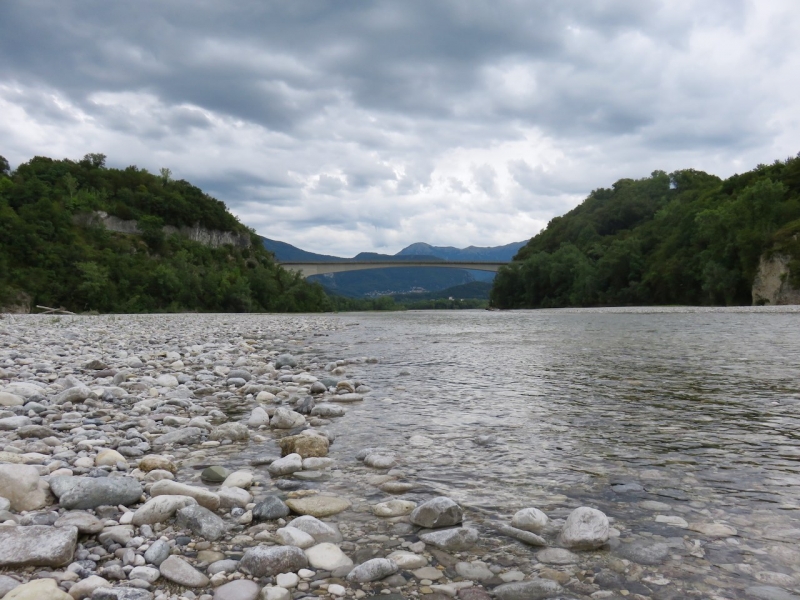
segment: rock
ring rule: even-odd
[[[305,554],[300,548],[292,546],[258,546],[247,549],[240,563],[240,569],[246,573],[256,577],[274,576],[280,573],[297,571],[308,566],[308,562]]]
[[[15,567],[24,566],[59,566],[69,563],[72,559],[77,541],[78,531],[77,527],[54,527],[41,525],[23,526],[0,526],[0,567],[5,566]]]
[[[133,580],[137,579],[145,581],[151,584],[155,583],[160,577],[160,571],[156,568],[144,566],[137,566],[132,569],[128,575],[129,580]]]
[[[171,460],[163,456],[157,455],[146,455],[138,462],[138,467],[142,472],[147,473],[154,470],[166,470],[173,474],[177,473],[177,467]]]
[[[232,423],[228,422],[218,426],[212,429],[210,436],[212,440],[216,440],[219,441],[228,439],[234,441],[244,441],[249,439],[249,431],[246,425],[241,423]]]
[[[298,362],[294,356],[290,354],[280,354],[275,360],[275,368],[280,369],[284,366],[288,366],[293,368],[297,366]]]
[[[598,510],[587,507],[581,507],[574,510],[567,519],[558,538],[559,544],[569,549],[588,550],[599,548],[607,542],[609,537],[609,521],[605,514]]]
[[[203,538],[209,541],[215,541],[223,537],[226,531],[226,526],[223,520],[208,509],[198,505],[191,505],[178,510],[177,515],[176,524],[180,527],[190,529],[194,534]]]
[[[261,592],[260,600],[291,600],[292,596],[290,591],[284,588],[276,586],[266,587]]]
[[[618,554],[623,557],[639,564],[646,565],[658,565],[665,561],[670,555],[670,550],[667,544],[659,542],[654,542],[647,540],[638,540],[627,544],[621,544],[617,550]]]
[[[752,598],[760,600],[800,600],[800,596],[791,593],[778,587],[772,586],[751,586],[746,589],[745,592],[748,598]]]
[[[344,596],[347,590],[342,586],[338,584],[330,584],[328,587],[328,593],[335,596]]]
[[[183,559],[175,555],[171,555],[160,564],[159,569],[162,577],[185,587],[206,587],[209,583],[209,579],[203,574],[198,571]]]
[[[402,570],[411,570],[420,568],[427,565],[428,561],[425,557],[415,553],[406,551],[399,550],[391,553],[387,558],[395,562]]]
[[[9,500],[12,510],[19,512],[24,511],[37,510],[47,506],[46,484],[40,478],[38,469],[32,466],[19,464],[0,464],[0,496]]]
[[[270,422],[270,427],[278,429],[293,429],[302,425],[305,423],[305,418],[303,415],[284,407],[279,407],[276,410]]]
[[[24,405],[25,401],[22,397],[18,395],[5,392],[0,392],[0,406],[9,407],[16,406],[20,406]]]
[[[305,553],[310,566],[316,569],[321,569],[327,571],[333,571],[338,568],[343,567],[349,567],[353,565],[353,561],[343,553],[339,547],[331,543],[321,543],[306,549]]]
[[[177,387],[179,384],[178,379],[174,375],[166,374],[162,374],[156,378],[156,383],[160,386],[172,388]]]
[[[225,487],[219,489],[218,494],[220,498],[220,508],[230,508],[239,507],[243,508],[252,501],[252,496],[248,491],[237,487]]]
[[[323,457],[327,456],[329,447],[329,442],[327,438],[320,435],[305,435],[301,434],[282,438],[278,442],[282,452],[282,456],[286,456],[290,454],[299,454],[303,459],[313,457]]]
[[[290,525],[309,534],[314,538],[316,542],[321,543],[326,542],[337,543],[342,541],[342,536],[340,532],[329,524],[323,522],[312,516],[301,516],[291,521]]]
[[[100,588],[93,593],[91,600],[153,600],[153,594],[147,590],[130,587],[122,587],[118,588]]]
[[[276,531],[275,536],[280,540],[281,544],[291,546],[296,546],[302,549],[309,548],[317,543],[311,535],[291,526],[287,526]]]
[[[577,564],[580,559],[577,555],[563,548],[550,548],[539,551],[536,555],[536,559],[540,562],[553,565],[560,565]]]
[[[356,393],[346,393],[342,394],[338,394],[329,398],[330,402],[334,402],[349,403],[361,401],[363,400],[363,395]]]
[[[547,544],[546,540],[532,532],[519,529],[507,525],[503,525],[498,528],[501,533],[507,535],[532,546],[546,546]]]
[[[256,505],[252,510],[253,517],[257,520],[276,520],[288,516],[290,512],[289,508],[281,499],[276,496],[268,496]]]
[[[257,428],[261,426],[265,426],[269,424],[270,418],[267,412],[261,407],[256,407],[252,411],[247,423],[249,427]]]
[[[448,529],[423,533],[419,535],[420,539],[426,543],[449,552],[456,552],[466,550],[473,546],[478,540],[478,533],[475,529],[463,527],[463,528]]]
[[[480,561],[475,561],[471,562],[460,562],[455,565],[456,572],[462,577],[467,580],[487,581],[495,577],[495,574],[488,568],[484,562]]]
[[[208,483],[222,483],[228,476],[230,474],[228,470],[221,466],[215,466],[217,465],[208,467],[202,471],[200,476],[202,480]]]
[[[247,580],[240,580],[236,581],[232,581],[219,587],[214,593],[213,600],[257,600],[261,590],[261,587],[253,581]]]
[[[73,597],[59,589],[55,580],[48,578],[46,579],[37,579],[17,587],[4,596],[4,600],[73,600]]]
[[[379,485],[379,489],[387,493],[396,494],[404,494],[414,489],[415,485],[411,483],[393,480],[389,480]]]
[[[272,477],[277,477],[290,474],[302,470],[302,457],[298,454],[289,454],[289,455],[274,461],[266,468]]]
[[[77,527],[80,534],[99,534],[104,528],[103,522],[87,512],[79,511],[65,513],[56,520],[54,524],[55,527],[67,527],[72,526]]]
[[[12,431],[23,427],[30,426],[32,423],[31,419],[25,416],[14,416],[12,417],[0,418],[0,431]]]
[[[239,562],[238,560],[226,559],[222,559],[214,562],[210,564],[207,570],[208,574],[223,573],[231,573],[237,570]]]
[[[96,575],[92,575],[72,585],[69,590],[69,596],[75,600],[83,600],[87,598],[91,598],[94,591],[104,587],[110,587],[110,583],[105,579]]]
[[[310,515],[318,518],[322,518],[340,513],[349,508],[352,504],[347,500],[340,497],[319,495],[300,498],[291,498],[286,501],[287,506],[296,513],[303,515]]]
[[[316,416],[326,418],[334,418],[343,416],[346,412],[345,408],[337,405],[325,403],[316,404],[311,411],[311,416]]]
[[[13,578],[6,575],[0,575],[0,598],[5,597],[8,592],[20,585],[19,581]]]
[[[448,527],[461,523],[463,518],[463,512],[459,505],[447,497],[442,496],[431,499],[418,507],[411,513],[410,518],[412,523],[421,527],[428,528]]]
[[[52,400],[53,404],[60,405],[68,402],[77,403],[82,402],[92,395],[91,390],[85,386],[82,385],[68,388],[59,394]]]
[[[657,515],[655,519],[656,522],[677,527],[684,528],[688,528],[688,522],[684,519],[678,516],[672,515]]]
[[[133,526],[128,524],[121,525],[104,528],[98,537],[99,541],[104,544],[108,543],[110,541],[122,545],[126,545],[133,537]]]
[[[235,471],[226,478],[222,484],[222,487],[235,487],[245,489],[247,489],[251,487],[253,483],[253,474],[248,471]]]
[[[116,466],[120,462],[128,464],[124,456],[115,450],[111,449],[106,449],[99,451],[95,458],[95,466]]]
[[[555,597],[562,593],[563,589],[557,582],[546,579],[534,579],[529,581],[509,583],[498,586],[493,590],[495,597],[499,600],[537,600]]]
[[[347,580],[356,583],[364,583],[381,580],[398,571],[398,565],[391,560],[384,558],[374,558],[363,563],[354,568],[347,576]]]
[[[144,555],[145,560],[150,564],[158,566],[170,555],[171,549],[168,543],[162,540],[156,540],[147,550]]]
[[[168,496],[159,496],[152,498],[134,512],[132,523],[137,526],[145,524],[163,523],[170,518],[179,510],[185,507],[198,504],[196,500],[188,496],[181,496],[172,495]]]
[[[460,588],[457,593],[459,600],[491,600],[491,596],[484,589],[477,587]]]
[[[303,470],[308,471],[323,470],[328,468],[332,466],[334,462],[333,459],[320,457],[312,457],[303,459],[302,464]]]
[[[152,497],[167,495],[176,495],[187,496],[195,499],[199,505],[210,510],[218,510],[220,503],[219,495],[200,487],[188,485],[169,480],[160,480],[153,484],[149,491]]]
[[[152,446],[155,448],[163,447],[169,445],[193,445],[202,441],[206,431],[197,427],[184,427],[162,435],[152,441]]]
[[[50,481],[50,488],[59,499],[59,504],[66,509],[92,509],[105,505],[121,505],[128,506],[139,502],[143,491],[141,483],[131,477],[53,477]],[[54,486],[54,480],[67,480],[65,481],[56,481]]]
[[[548,522],[548,518],[541,510],[534,508],[526,508],[516,512],[512,519],[511,526],[515,528],[536,533],[540,533],[546,526]]]
[[[397,465],[396,455],[388,453],[375,452],[366,456],[364,460],[364,465],[377,469],[389,469]]]
[[[727,525],[715,523],[692,523],[687,526],[691,530],[700,533],[709,537],[729,537],[737,535],[737,530],[734,528]]]
[[[391,500],[374,505],[372,508],[374,514],[379,517],[391,517],[404,516],[410,514],[417,506],[415,502],[400,500]]]

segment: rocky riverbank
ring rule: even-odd
[[[481,600],[523,600],[541,598],[681,598],[681,594],[664,575],[663,562],[703,551],[680,537],[624,544],[624,556],[608,554],[608,546],[619,546],[620,531],[604,513],[585,506],[549,516],[533,506],[521,509],[509,521],[487,525],[478,514],[416,482],[406,456],[386,448],[363,448],[353,460],[336,460],[336,432],[346,436],[347,411],[355,406],[372,404],[379,411],[381,401],[358,376],[359,366],[378,358],[325,356],[315,347],[315,340],[341,327],[337,318],[218,315],[51,317],[25,315],[0,319],[0,596],[8,599],[103,600],[287,600],[308,597],[370,597]],[[782,599],[795,597],[771,582],[748,589],[749,597]],[[708,522],[701,534],[717,540],[737,535],[734,527]],[[408,446],[421,450],[436,443],[433,439],[409,431]]]

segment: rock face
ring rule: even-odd
[[[762,256],[760,260],[758,270],[754,279],[752,290],[752,299],[753,305],[789,305],[800,304],[800,290],[793,287],[791,283],[792,276],[790,269],[791,257],[781,254],[776,254],[770,257]]]
[[[50,485],[53,492],[58,498],[61,506],[68,509],[93,509],[99,506],[108,505],[131,505],[139,502],[143,490],[141,484],[135,479],[131,477],[111,477],[91,478],[69,477],[59,477],[51,479]]]
[[[72,559],[78,536],[78,528],[71,526],[58,528],[49,526],[34,525],[25,527],[11,526],[0,526],[0,566],[48,566],[55,567],[69,563]]]
[[[581,507],[574,510],[568,517],[558,538],[559,544],[567,548],[581,550],[589,550],[599,548],[607,542],[609,537],[609,521],[605,514],[598,510],[587,507]]]
[[[37,510],[47,505],[46,485],[40,479],[37,469],[33,466],[14,464],[2,464],[0,468],[0,496],[7,498],[10,502],[12,510],[19,511]]]
[[[241,570],[255,577],[275,576],[280,573],[295,572],[308,566],[308,561],[302,549],[292,546],[258,546],[247,549],[240,563]]]
[[[449,498],[442,496],[431,499],[424,503],[411,512],[410,518],[411,522],[422,527],[428,528],[449,527],[461,523],[463,516],[463,512],[459,505]]]
[[[329,442],[327,438],[320,435],[297,435],[285,437],[279,440],[279,444],[282,452],[282,456],[295,453],[300,455],[303,459],[313,457],[324,457],[328,455]]]

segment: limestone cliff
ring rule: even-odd
[[[752,297],[753,305],[787,305],[800,304],[800,289],[792,287],[790,270],[791,256],[776,253],[770,256],[766,255],[762,256],[759,265],[752,287]]]
[[[238,247],[249,247],[251,243],[249,234],[204,229],[196,225],[192,227],[183,226],[179,228],[167,225],[162,228],[166,235],[178,234],[209,247],[218,247],[228,244]],[[86,226],[91,225],[101,225],[111,231],[128,234],[140,234],[136,220],[124,220],[101,211],[76,215],[74,219],[76,223]]]

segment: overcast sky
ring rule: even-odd
[[[110,2],[106,0],[1,0],[0,5],[0,152],[14,167],[36,155],[78,159],[88,152],[105,153],[109,167],[136,165],[154,172],[164,166],[225,202],[241,221],[266,236],[321,253],[349,255],[368,250],[392,253],[416,241],[460,247],[498,245],[530,238],[552,218],[577,205],[593,188],[607,187],[621,177],[646,177],[655,169],[695,168],[726,176],[800,152],[800,6],[796,0],[551,0],[237,1],[183,0]]]

